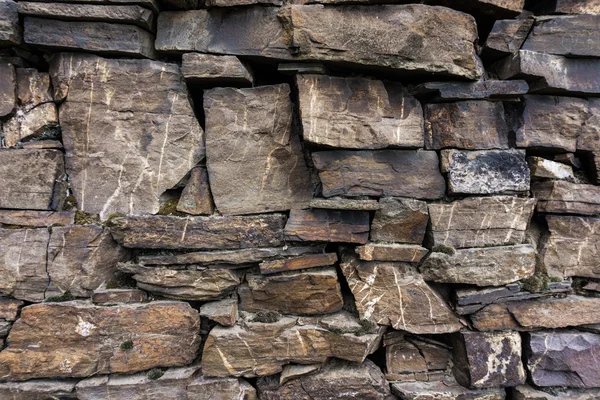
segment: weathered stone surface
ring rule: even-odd
[[[187,82],[204,86],[253,86],[254,78],[249,68],[244,64],[235,56],[226,56],[197,53],[185,53],[182,57],[182,72]]]
[[[600,383],[600,335],[575,331],[560,331],[558,332],[543,332],[529,333],[529,338],[527,348],[528,353],[527,364],[533,383],[537,386],[556,386],[586,388],[598,387]]]
[[[525,157],[525,150],[498,150],[476,151],[442,150],[442,171],[448,173],[448,192],[454,194],[462,193],[467,194],[503,194],[520,193],[529,191],[530,181],[530,172]]]
[[[329,70],[323,63],[313,62],[300,62],[296,63],[292,62],[285,62],[283,63],[279,63],[278,66],[277,71],[283,74],[289,75],[308,74],[313,74],[328,75]]]
[[[191,170],[191,173],[187,183],[180,196],[176,209],[179,211],[194,215],[201,215],[212,214],[214,208],[211,195],[206,168],[196,167]]]
[[[588,101],[587,117],[584,122],[584,126],[580,133],[577,142],[577,149],[580,150],[590,151],[594,152],[595,162],[597,162],[597,155],[600,148],[600,98],[590,98]],[[596,167],[596,174],[598,170]]]
[[[235,297],[206,303],[199,308],[200,315],[216,322],[223,326],[233,326],[238,318],[238,299]]]
[[[0,177],[3,189],[0,193],[0,208],[39,210],[47,210],[54,209],[53,202],[56,181],[63,176],[64,172],[63,154],[59,151],[49,150],[10,149],[12,150],[0,150]]]
[[[381,198],[379,201],[379,208],[376,212],[371,225],[370,239],[375,241],[408,243],[421,244],[424,238],[429,218],[427,207],[427,203],[418,200],[401,198]]]
[[[259,266],[261,274],[268,274],[312,268],[332,265],[337,262],[338,258],[336,253],[324,253],[320,254],[311,254],[288,258],[261,262]]]
[[[125,5],[121,6],[111,5],[72,4],[60,3],[46,3],[23,1],[25,2],[18,2],[18,8],[19,14],[44,18],[56,19],[66,21],[96,21],[129,24],[139,26],[149,31],[153,30],[153,15],[152,11],[142,7],[133,5]]]
[[[17,3],[11,0],[4,0],[0,2],[0,46],[12,46],[21,44],[22,38],[21,29],[20,29]]]
[[[311,208],[322,209],[345,210],[368,211],[374,211],[379,209],[379,203],[375,200],[346,199],[338,197],[326,199],[316,198],[311,199],[309,206]]]
[[[159,198],[162,193],[176,185],[203,157],[203,133],[196,119],[177,65],[147,60],[106,59],[91,55],[75,54],[60,54],[52,61],[51,70],[56,99],[67,99],[61,106],[59,115],[66,152],[65,157],[69,178],[79,209],[100,215],[103,220],[113,213],[132,215],[155,213],[159,210]],[[113,140],[104,140],[109,135]]]
[[[46,72],[39,72],[35,69],[31,68],[16,68],[17,90],[17,96],[20,108],[26,111],[36,107],[41,104],[53,101],[53,96],[51,88],[51,80],[49,74]],[[23,2],[18,3],[23,5]]]
[[[518,52],[525,41],[534,23],[534,18],[523,18],[521,19],[499,20],[495,21],[494,25],[487,38],[484,46],[483,53],[486,56],[496,58],[513,54]]]
[[[392,382],[391,387],[392,393],[398,396],[402,399],[411,400],[454,400],[458,399],[473,400],[505,400],[505,391],[502,389],[494,389],[474,390],[468,389],[460,385],[455,382],[451,383],[443,382]]]
[[[167,216],[115,218],[111,220],[111,231],[116,240],[125,247],[146,248],[181,249],[232,249],[241,248],[279,246],[283,244],[283,226],[286,218],[280,214],[269,214],[254,216],[213,217],[190,217],[184,218]]]
[[[303,129],[303,140],[316,145],[357,149],[374,149],[390,147],[414,148],[423,146],[423,113],[420,103],[415,99],[399,84],[393,84],[367,78],[354,78],[334,77],[323,75],[296,75],[296,82],[299,92],[300,113]]]
[[[379,343],[383,329],[374,327],[366,332],[357,319],[345,311],[323,317],[307,317],[283,316],[274,322],[261,322],[260,316],[241,312],[241,318],[234,327],[226,328],[217,326],[211,330],[205,343],[202,358],[202,369],[205,376],[241,376],[250,377],[271,375],[281,371],[283,365],[293,362],[305,364],[323,362],[330,356],[356,362],[363,362],[367,355],[373,352]]]
[[[386,378],[390,381],[425,381],[437,380],[445,375],[450,364],[451,354],[447,346],[435,341],[426,341],[420,340],[416,337],[406,337],[398,332],[394,331],[386,335],[384,341],[392,341],[392,343],[384,343],[386,354]]]
[[[208,7],[221,7],[244,6],[256,4],[272,5],[279,6],[283,4],[283,0],[205,0],[205,5]]]
[[[93,303],[102,304],[127,303],[141,303],[147,301],[147,296],[145,292],[137,289],[96,289],[91,298]]]
[[[420,84],[410,89],[410,93],[420,100],[427,102],[439,102],[463,100],[498,100],[515,98],[528,92],[528,83],[523,80],[509,80],[505,81],[497,80],[486,80],[474,82],[431,82]]]
[[[455,332],[462,326],[442,298],[431,288],[424,281],[416,269],[406,264],[401,263],[360,261],[355,256],[345,253],[342,257],[341,269],[355,298],[356,306],[362,319],[367,319],[378,324],[387,325],[416,334],[426,334]]]
[[[600,95],[600,82],[597,78],[597,72],[600,67],[600,60],[592,58],[569,58],[561,56],[524,50],[520,50],[517,54],[505,58],[499,61],[492,67],[501,79],[524,78],[528,80],[530,93],[552,93],[561,94],[566,93],[592,95]]]
[[[446,6],[455,8],[467,12],[473,13],[480,16],[507,17],[513,17],[518,15],[522,11],[525,4],[525,0],[432,0],[433,3],[440,3]]]
[[[547,392],[539,389],[534,389],[533,387],[526,385],[521,385],[512,389],[512,395],[514,400],[560,400],[564,399],[577,400],[592,400],[597,399],[600,395],[600,389],[575,389],[553,388]]]
[[[537,208],[538,212],[554,213],[561,214],[575,214],[594,215],[600,213],[600,187],[593,185],[572,183],[564,181],[558,181],[553,181],[537,182],[532,185],[532,192],[534,197],[538,199]]]
[[[10,382],[0,383],[0,398],[8,400],[26,400],[69,399],[77,399],[75,392],[75,386],[77,382],[74,380],[61,380],[61,381],[45,379],[38,379],[25,382]]]
[[[0,66],[0,117],[3,117],[12,113],[15,108],[17,99],[16,94],[17,87],[16,84],[16,76],[15,69],[12,64],[1,63]],[[0,11],[5,4],[10,3],[14,4],[12,1],[8,2],[5,1],[0,4]],[[0,20],[0,30],[2,25]]]
[[[73,225],[75,213],[70,211],[63,211],[59,212],[49,211],[10,210],[0,210],[0,225],[8,225],[26,227],[43,227],[55,225]]]
[[[532,178],[549,179],[557,179],[570,181],[574,181],[575,179],[573,172],[573,168],[569,165],[559,162],[553,161],[540,157],[531,156],[527,158]],[[539,184],[535,183],[531,187],[533,188]],[[538,198],[538,196],[534,194],[534,197]]]
[[[476,312],[470,315],[470,318],[474,328],[479,331],[487,332],[492,331],[505,331],[509,330],[514,331],[520,331],[525,330],[515,319],[508,309],[506,304],[491,304]]]
[[[549,238],[544,244],[540,252],[543,257],[544,264],[550,276],[581,276],[595,278],[600,277],[600,266],[598,265],[597,244],[600,239],[600,219],[583,217],[546,215],[546,219],[550,233]]]
[[[16,320],[20,310],[24,303],[23,301],[5,298],[0,298],[0,319],[7,321],[12,321]]]
[[[9,347],[0,352],[0,376],[7,380],[22,380],[45,377],[84,377],[98,374],[134,372],[160,366],[178,366],[191,363],[195,357],[200,343],[198,313],[186,303],[170,302],[153,302],[145,304],[109,307],[94,306],[86,302],[41,303],[26,307],[22,310],[20,319],[13,326],[8,338]],[[120,350],[120,344],[127,340],[133,341],[133,347],[127,351]]]
[[[501,387],[514,386],[525,383],[526,374],[521,361],[521,338],[518,332],[487,333],[467,332],[460,332],[453,337],[453,350],[454,374],[457,380],[461,385],[474,388]]]
[[[241,282],[242,278],[241,274],[235,270],[221,268],[217,269],[191,270],[177,270],[161,267],[146,267],[127,263],[118,265],[121,271],[134,274],[133,278],[137,283],[138,288],[172,299],[208,301],[222,298],[231,294]]]
[[[51,129],[56,129],[58,125],[58,115],[55,103],[44,103],[26,112],[18,110],[15,115],[3,124],[3,134],[5,147],[13,147],[20,142],[38,138],[43,135],[47,135]]]
[[[471,284],[479,286],[498,286],[510,283],[526,278],[534,273],[536,262],[536,250],[530,245],[523,245],[494,247],[475,249],[463,249],[455,251],[453,255],[439,252],[432,252],[419,268],[424,280],[437,282]]]
[[[279,211],[307,207],[313,192],[310,176],[304,158],[299,137],[292,127],[292,107],[289,84],[283,84],[246,89],[220,88],[204,91],[204,107],[206,115],[206,138],[207,166],[212,193],[217,209],[222,213],[228,215],[258,213],[268,211]]]
[[[317,371],[321,368],[322,364],[311,364],[307,365],[293,364],[289,364],[284,366],[282,372],[280,373],[279,384],[282,385],[291,380],[311,373]],[[262,381],[261,384],[262,387]]]
[[[573,295],[565,298],[552,298],[540,300],[533,300],[507,303],[507,307],[509,311],[520,325],[529,328],[561,328],[566,327],[600,323],[600,298],[596,298],[577,296]]]
[[[474,197],[456,201],[446,204],[429,204],[428,207],[431,221],[434,245],[449,245],[456,248],[479,247],[490,245],[505,245],[522,243],[525,237],[525,233],[534,211],[536,200],[532,199],[507,196],[498,196],[494,197]]]
[[[149,9],[158,14],[159,10],[159,3],[155,0],[52,0],[51,2],[63,3],[84,4],[109,5],[138,5],[143,7]]]
[[[471,150],[488,149],[508,149],[508,128],[506,124],[502,102],[475,101],[473,100],[450,103],[430,104],[425,106],[426,129],[425,144],[426,149],[459,148]]]
[[[600,15],[600,4],[595,0],[554,0],[554,1],[542,3],[543,11],[544,14],[550,14],[554,13],[559,14],[581,14]]]
[[[352,196],[386,196],[413,197],[423,199],[434,199],[442,197],[445,192],[445,183],[439,169],[437,152],[429,151],[395,150],[379,150],[377,151],[325,151],[312,153],[312,157],[323,186],[323,196],[328,197],[339,195]]]
[[[33,150],[34,149],[39,150],[56,149],[61,150],[64,148],[61,142],[58,140],[49,139],[51,140],[41,140],[37,141],[22,142],[17,145],[17,148],[22,149],[29,149]]]
[[[323,400],[332,399],[392,400],[389,385],[378,366],[370,360],[365,360],[362,364],[352,363],[346,361],[331,359],[316,373],[300,377],[280,386],[277,380],[269,377],[260,379],[257,383],[260,398],[266,400],[305,399]]]
[[[553,16],[537,17],[532,31],[523,45],[524,50],[560,55],[580,57],[600,57],[600,31],[597,29],[600,24],[600,15],[571,15],[569,16]]]
[[[395,243],[391,244],[381,243],[368,243],[364,245],[356,247],[356,252],[361,260],[370,261],[392,261],[412,263],[419,263],[428,252],[428,250],[420,245],[408,244],[399,244]]]
[[[216,396],[219,398],[235,400],[256,400],[256,390],[251,384],[240,378],[209,378],[200,376],[188,385],[187,389],[188,399],[201,400],[211,400]]]
[[[367,242],[369,233],[369,213],[362,211],[342,211],[318,209],[311,210],[291,210],[284,232],[286,240],[293,241],[315,241],[357,243],[363,244]]]

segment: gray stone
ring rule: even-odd
[[[311,210],[291,210],[289,219],[286,224],[284,232],[286,240],[291,241],[318,241],[352,243],[359,243],[363,244],[367,242],[369,231],[369,216],[368,212],[362,211],[344,211],[317,209]]]
[[[383,243],[368,243],[364,245],[356,247],[356,252],[361,260],[370,261],[392,261],[412,263],[420,263],[423,258],[428,252],[429,250],[419,245],[411,244],[401,244],[395,243],[391,244]]]
[[[497,80],[484,80],[475,82],[431,82],[420,84],[410,89],[410,93],[421,101],[430,102],[439,102],[465,100],[494,100],[513,99],[527,93],[529,88],[528,84],[523,80],[509,80],[505,81]]]
[[[3,124],[3,134],[5,147],[14,147],[22,141],[37,139],[45,136],[56,137],[57,133],[52,132],[58,128],[58,117],[56,105],[53,103],[44,103],[26,112],[19,109],[12,117]]]
[[[368,211],[374,211],[379,209],[379,203],[375,200],[347,199],[339,197],[328,198],[330,199],[315,198],[311,199],[309,206],[310,208],[321,209],[345,210]]]
[[[575,177],[573,173],[573,168],[569,165],[563,163],[550,160],[540,157],[533,156],[527,158],[528,163],[532,179],[554,179],[570,181],[574,181]],[[531,185],[533,189],[539,184],[535,183]],[[534,194],[534,197],[539,197]]]
[[[73,225],[74,223],[75,212],[69,211],[53,212],[55,211],[41,211],[19,210],[0,210],[0,226],[5,225],[9,225],[23,227],[43,227],[55,225]]]
[[[40,400],[59,399],[63,400],[72,399],[77,399],[75,392],[75,386],[78,381],[72,380],[64,380],[36,379],[24,382],[10,382],[0,383],[0,398],[8,400]]]
[[[534,23],[534,18],[521,18],[517,19],[496,20],[487,38],[483,50],[483,55],[488,57],[497,58],[510,55],[518,52],[525,41]]]
[[[468,389],[455,382],[449,383],[445,382],[395,382],[391,383],[392,393],[398,396],[402,399],[411,400],[454,400],[458,399],[463,400],[505,400],[505,391],[502,389],[490,389],[476,390]]]
[[[392,198],[384,197],[379,200],[379,210],[377,210],[371,225],[370,239],[374,241],[421,244],[424,238],[429,218],[427,207],[427,203],[418,200],[401,198]]]
[[[3,117],[12,113],[16,106],[17,94],[16,96],[17,85],[15,69],[12,64],[1,63],[0,66],[0,117]],[[0,2],[0,10],[3,4],[8,2]],[[0,26],[1,28],[1,21]]]
[[[182,57],[182,72],[187,82],[204,86],[253,86],[254,78],[249,68],[235,56],[229,56],[195,53],[185,53]]]
[[[597,29],[600,24],[600,15],[570,15],[566,16],[547,16],[537,17],[532,31],[523,45],[523,50],[539,52],[559,55],[579,57],[600,57],[600,31]]]
[[[236,400],[256,400],[256,390],[251,384],[244,380],[239,378],[214,378],[199,376],[187,386],[187,392],[188,399],[199,400],[212,400],[216,397],[218,398]]]
[[[576,389],[554,388],[544,392],[542,389],[534,389],[533,387],[526,385],[521,385],[512,389],[512,395],[514,400],[560,400],[564,399],[577,400],[594,400],[600,397],[600,389]]]
[[[538,199],[537,210],[539,212],[562,214],[573,214],[594,215],[600,213],[600,187],[595,185],[583,184],[579,184],[556,180],[554,181],[537,182],[532,185],[532,192],[534,197]]]
[[[22,36],[18,12],[17,3],[11,0],[2,0],[0,3],[0,46],[4,47],[11,46],[20,45],[22,41]]]
[[[258,4],[280,6],[283,4],[284,0],[205,0],[205,5],[208,7],[221,7],[244,6]]]
[[[207,171],[206,168],[196,167],[191,170],[189,178],[182,192],[176,207],[177,211],[195,215],[208,215],[213,213],[214,207],[210,190]]]
[[[53,95],[51,85],[51,78],[47,72],[40,72],[32,68],[16,68],[17,90],[17,96],[20,108],[25,111],[27,111],[40,105],[46,103],[53,101]],[[23,4],[21,1],[19,4]]]
[[[583,128],[580,133],[577,143],[577,150],[592,151],[595,155],[600,149],[600,99],[596,98],[590,98],[588,101],[588,108]],[[595,172],[599,172],[597,168]]]
[[[549,2],[545,2],[541,4],[543,14],[581,14],[600,15],[600,5],[594,0],[556,0]]]

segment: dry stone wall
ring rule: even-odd
[[[279,400],[294,399],[429,400],[588,400],[600,398],[600,5],[597,0],[425,0],[421,1],[321,0],[0,0],[0,400]]]

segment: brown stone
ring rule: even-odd
[[[490,389],[476,390],[468,389],[455,382],[445,382],[395,382],[391,383],[392,392],[403,399],[412,400],[453,400],[457,399],[480,400],[504,400],[506,395],[505,389]]]
[[[261,311],[274,311],[286,314],[300,314],[309,315],[333,313],[342,310],[343,300],[335,267],[317,269],[311,269],[307,271],[289,272],[265,276],[260,274],[254,274],[250,273],[246,275],[247,284],[240,286],[238,293],[240,300],[240,309],[244,311],[256,312]]]
[[[19,21],[18,8],[17,3],[11,0],[7,0],[0,2],[0,47],[20,45],[22,41],[22,36]]]
[[[356,252],[361,260],[370,261],[392,261],[412,263],[419,263],[428,252],[429,250],[419,245],[409,244],[368,243],[364,245],[356,247]]]
[[[307,207],[313,192],[311,180],[304,158],[299,137],[292,127],[292,105],[289,85],[282,84],[245,89],[215,88],[204,92],[204,107],[206,115],[206,136],[207,166],[212,194],[218,210],[225,215],[248,214],[273,211],[280,211]]]
[[[434,375],[437,373],[444,374],[450,365],[451,354],[448,348],[440,343],[432,341],[422,341],[415,337],[398,337],[393,343],[385,345],[386,357],[386,378],[390,381],[407,381],[422,380],[422,376],[427,380],[435,380]]]
[[[93,55],[60,53],[50,63],[56,100],[67,99],[60,107],[59,116],[66,153],[65,157],[70,183],[80,210],[100,215],[104,221],[111,214],[139,215],[159,212],[161,194],[176,185],[204,156],[203,133],[197,121],[188,98],[188,93],[177,65],[147,60],[105,59]]]
[[[532,217],[536,202],[535,199],[531,199],[506,196],[497,196],[493,197],[474,197],[445,204],[428,204],[431,222],[434,245],[444,245],[458,248],[477,247],[519,244],[523,242],[526,230]]]
[[[341,211],[317,209],[311,210],[291,210],[284,232],[286,240],[293,241],[319,241],[332,242],[359,243],[363,244],[367,242],[369,231],[369,216],[368,212],[360,211]]]
[[[51,80],[49,74],[46,72],[40,72],[32,68],[16,68],[17,88],[17,96],[20,108],[27,111],[40,105],[41,104],[53,101],[53,96],[51,88]],[[24,4],[21,1],[19,5]]]
[[[596,154],[600,149],[600,99],[596,98],[589,98],[588,103],[587,118],[585,119],[583,128],[580,132],[577,142],[577,149],[580,150],[590,151],[594,152],[594,157],[597,158]]]
[[[557,179],[569,181],[574,181],[575,179],[572,166],[563,163],[550,160],[539,157],[533,156],[527,158],[532,179],[538,178],[539,179]],[[532,184],[532,190],[539,186],[539,182]],[[538,209],[540,208],[539,201],[538,203]],[[539,196],[533,195],[537,198]]]
[[[98,304],[130,303],[142,303],[147,300],[147,296],[145,292],[137,289],[96,289],[92,295],[92,302]]]
[[[235,56],[228,56],[197,53],[185,53],[182,57],[182,72],[187,82],[204,86],[252,86],[254,79],[250,69]]]
[[[476,312],[470,316],[474,328],[479,331],[505,331],[507,330],[518,331],[523,329],[509,311],[506,304],[491,304]]]
[[[241,400],[256,400],[256,390],[251,384],[240,378],[211,378],[200,376],[188,385],[187,390],[188,399],[201,400],[211,400],[216,396],[224,399]]]
[[[25,113],[20,110],[10,119],[3,125],[3,132],[5,147],[13,147],[21,142],[40,138],[46,136],[54,137],[57,135],[51,130],[56,130],[58,126],[58,117],[55,103],[45,103],[36,107]]]
[[[600,57],[600,32],[597,27],[600,25],[600,15],[572,15],[568,16],[545,16],[537,17],[532,31],[523,45],[523,50],[554,54],[559,55],[579,57]]]
[[[421,101],[428,102],[440,102],[466,100],[494,100],[513,99],[527,93],[529,86],[524,80],[509,80],[505,81],[497,80],[485,80],[474,82],[427,82],[410,88],[410,93]]]
[[[218,323],[223,326],[234,326],[236,321],[238,318],[238,300],[236,296],[232,298],[225,299],[206,303],[201,306],[199,311],[200,315]]]
[[[429,218],[427,207],[427,203],[418,200],[401,198],[381,198],[379,201],[379,210],[377,210],[371,225],[370,239],[374,241],[408,243],[421,244],[424,238]]]
[[[15,322],[8,337],[9,347],[0,352],[0,375],[7,380],[22,380],[45,377],[84,377],[96,374],[119,373],[129,373],[156,367],[179,366],[191,363],[196,356],[200,342],[198,313],[186,303],[172,302],[153,302],[145,304],[108,307],[94,306],[86,302],[41,303],[22,309],[20,321]],[[126,351],[120,349],[120,345],[127,340],[133,341],[133,347]]]
[[[458,148],[470,150],[491,149],[508,149],[508,128],[505,120],[503,102],[495,102],[470,100],[450,103],[429,104],[425,106],[426,131],[425,140],[426,149]]]
[[[442,197],[445,192],[445,182],[439,170],[439,161],[436,152],[430,151],[396,150],[380,150],[376,151],[326,151],[311,153],[323,187],[323,196],[328,197],[339,195],[352,196],[384,196],[413,197],[423,199],[434,199]]]
[[[180,249],[229,249],[257,247],[279,246],[283,244],[283,225],[286,219],[281,213],[255,216],[211,217],[189,217],[185,218],[168,216],[113,218],[111,222],[111,231],[116,240],[125,247],[146,248]]]
[[[543,389],[534,389],[533,387],[526,385],[521,385],[512,389],[512,395],[514,400],[560,400],[564,399],[577,400],[593,400],[600,397],[600,389],[577,389],[553,388],[548,391],[543,391]]]
[[[52,211],[40,211],[18,210],[0,210],[0,225],[10,225],[24,227],[43,227],[57,225],[70,225],[74,224],[75,213],[71,211],[62,211],[58,212]]]
[[[375,149],[389,147],[399,147],[410,148],[423,146],[423,113],[420,103],[415,99],[399,84],[386,84],[381,81],[364,78],[331,77],[324,75],[296,75],[296,82],[299,92],[300,113],[303,127],[303,140],[316,145],[358,149]]]
[[[593,298],[577,296],[573,295],[565,298],[552,298],[540,300],[533,300],[518,302],[512,302],[507,305],[509,311],[521,326],[529,328],[562,328],[566,327],[600,323],[600,298]]]
[[[518,52],[525,41],[534,23],[534,18],[521,18],[517,19],[496,20],[486,40],[483,51],[483,54],[488,57],[497,58],[510,55]]]
[[[181,194],[176,209],[178,211],[194,215],[203,215],[212,214],[214,207],[211,195],[206,168],[196,167],[191,170],[191,174],[186,185]]]
[[[17,88],[16,83],[16,76],[15,69],[12,64],[1,63],[0,66],[0,117],[3,117],[12,113],[16,105],[16,92]],[[7,1],[0,3],[0,7],[2,8],[7,4],[16,4],[11,1]],[[1,37],[2,22],[0,19],[0,39]]]
[[[300,270],[305,269],[319,267],[332,265],[336,263],[338,259],[337,254],[333,253],[324,253],[320,254],[310,254],[294,257],[261,262],[259,266],[261,274],[270,274],[288,271]]]
[[[538,200],[537,207],[537,211],[541,212],[563,214],[573,214],[594,215],[600,213],[600,187],[594,185],[584,184],[579,184],[556,180],[554,181],[537,182],[532,185],[532,192],[534,197]]]
[[[5,298],[0,298],[0,319],[7,321],[12,321],[16,320],[21,308],[24,304],[23,301]]]

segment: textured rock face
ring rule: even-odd
[[[17,45],[21,43],[22,39],[21,31],[19,26],[18,5],[13,1],[9,0],[0,1],[0,45],[4,47],[5,46]]]
[[[508,149],[508,128],[506,124],[502,102],[474,101],[462,101],[451,103],[428,104],[425,108],[426,127],[425,144],[427,149],[458,148],[470,150],[491,149]]]
[[[542,158],[533,156],[535,157],[528,157],[528,162],[532,178],[540,178],[557,179],[570,181],[574,181],[575,179],[572,166]],[[535,184],[531,186],[533,190],[539,185]],[[536,194],[535,197],[539,197]]]
[[[373,149],[389,147],[423,147],[423,113],[420,103],[406,92],[402,86],[397,84],[385,84],[381,81],[362,78],[342,78],[323,75],[297,75],[296,80],[300,98],[300,112],[302,120],[304,140],[312,144],[355,149]]]
[[[25,113],[21,112],[17,112],[13,117],[4,124],[3,129],[4,141],[6,147],[14,147],[21,142],[35,139],[47,134],[58,126],[58,119],[56,107],[55,103],[45,103],[36,107]]]
[[[286,240],[291,241],[316,241],[335,242],[358,243],[366,243],[368,239],[369,225],[369,216],[368,212],[355,211],[341,211],[317,209],[315,210],[292,210],[284,231]]]
[[[454,335],[453,346],[454,374],[458,382],[464,386],[478,388],[516,386],[525,382],[526,374],[521,361],[521,338],[519,333],[513,332],[491,333],[462,332]]]
[[[475,197],[462,200],[458,200],[448,204],[429,204],[428,208],[430,215],[434,245],[449,245],[456,248],[477,247],[483,247],[489,245],[505,245],[522,243],[525,237],[525,232],[531,219],[536,203],[535,199],[530,199],[506,196],[498,196],[494,197]]]
[[[534,23],[534,18],[521,18],[523,19],[505,20],[497,20],[486,40],[484,48],[484,54],[495,58],[510,55],[518,52],[525,41]]]
[[[480,249],[464,249],[458,250],[452,255],[435,252],[430,254],[419,269],[425,280],[439,282],[473,284],[479,286],[498,286],[510,283],[526,278],[534,273],[536,264],[535,249],[530,245],[493,247]]]
[[[378,324],[387,325],[416,334],[427,334],[455,332],[461,328],[461,324],[442,298],[424,282],[422,278],[414,268],[406,264],[386,262],[369,262],[361,261],[347,254],[342,257],[341,269],[355,298],[357,308],[362,319],[367,319]],[[427,303],[429,307],[422,306]]]
[[[391,385],[392,393],[403,399],[412,400],[451,400],[458,399],[481,400],[505,400],[505,391],[500,389],[470,390],[456,383],[438,382],[393,382]]]
[[[301,255],[301,256],[269,261],[264,261],[260,263],[260,270],[261,274],[270,274],[289,271],[312,268],[332,265],[337,262],[338,258],[336,253],[324,253],[322,254],[313,254]]]
[[[600,323],[600,299],[587,297],[575,296],[571,296],[564,298],[555,298],[540,300],[532,300],[520,302],[512,302],[507,305],[509,311],[518,323],[522,326],[530,328],[538,327],[549,328],[560,328],[574,326],[596,324]]]
[[[51,68],[56,98],[66,100],[60,107],[60,119],[65,148],[66,167],[79,209],[99,214],[103,220],[113,213],[134,215],[159,211],[159,195],[177,184],[204,155],[203,134],[188,100],[188,96],[177,65],[145,60],[110,60],[91,55],[63,54],[55,58]],[[114,139],[103,140],[108,134]]]
[[[424,238],[429,218],[427,207],[427,203],[418,200],[398,198],[383,198],[379,200],[379,210],[377,210],[371,225],[370,239],[375,241],[408,243],[421,244]]]
[[[390,381],[431,381],[441,379],[447,374],[451,356],[450,350],[443,344],[433,341],[423,341],[414,336],[405,337],[397,332],[392,332],[384,336],[384,342],[386,353],[386,378]]]
[[[582,184],[578,184],[562,181],[547,181],[536,183],[532,186],[533,195],[538,199],[537,210],[540,212],[564,214],[575,214],[594,215],[600,213],[600,187],[594,185]]]
[[[372,261],[394,261],[412,263],[419,263],[423,258],[427,254],[428,250],[420,245],[402,244],[392,243],[394,244],[376,243],[368,243],[355,249],[361,260]]]
[[[557,0],[546,5],[545,6],[544,11],[548,13],[567,14],[581,14],[600,15],[600,4],[598,4],[594,1],[589,1],[567,0]]]
[[[410,93],[419,99],[434,102],[442,102],[449,101],[494,99],[498,100],[505,99],[510,99],[523,94],[526,94],[529,88],[527,83],[523,80],[511,80],[507,81],[493,80],[484,80],[486,81],[468,82],[432,82],[421,84],[411,88]]]
[[[75,389],[76,381],[71,380],[65,381],[56,381],[48,379],[40,379],[23,382],[12,382],[0,383],[0,396],[8,400],[34,400],[57,399],[76,399]]]
[[[185,53],[182,57],[182,72],[187,82],[203,85],[231,85],[251,86],[254,80],[251,72],[236,56],[221,56],[197,53]]]
[[[0,64],[0,116],[3,117],[12,113],[16,104],[16,92],[17,88],[16,81],[16,74],[13,65],[9,64]],[[0,5],[2,7],[9,2],[2,2]]]
[[[34,305],[24,308],[21,313],[21,319],[14,324],[8,338],[9,347],[0,352],[0,376],[8,380],[22,380],[45,377],[83,377],[97,374],[134,372],[160,366],[175,366],[188,364],[195,358],[199,345],[199,315],[188,304],[171,302],[154,302],[147,304],[110,307],[98,307],[85,302],[67,302]],[[118,347],[126,340],[133,341],[133,347],[126,352]]]
[[[197,167],[192,169],[187,183],[180,196],[176,209],[179,211],[194,215],[201,215],[212,214],[214,207],[210,190],[206,168]]]
[[[32,68],[16,68],[17,88],[17,96],[20,108],[28,111],[42,104],[54,101],[51,89],[51,80],[49,74],[44,72],[40,72]]]
[[[526,50],[568,56],[591,57],[600,57],[600,33],[597,28],[600,23],[600,15],[572,15],[570,16],[552,16],[537,18],[532,31],[525,42],[522,48]]]
[[[437,153],[429,151],[390,150],[381,150],[377,151],[326,151],[312,153],[313,161],[319,173],[319,177],[323,186],[323,196],[328,197],[339,195],[352,196],[385,196],[414,197],[422,199],[434,199],[442,197],[445,191],[445,182],[439,170]]]
[[[206,115],[206,131],[207,165],[212,192],[217,209],[222,213],[227,215],[244,214],[286,210],[306,207],[312,195],[312,187],[298,136],[292,129],[292,109],[289,86],[285,84],[248,89],[217,88],[204,92],[204,104]]]
[[[600,389],[569,389],[553,388],[547,391],[539,390],[526,385],[521,385],[514,388],[512,395],[515,400],[558,400],[567,398],[574,400],[592,400],[600,396]]]
[[[330,356],[360,363],[374,350],[380,339],[380,329],[373,327],[365,333],[358,320],[346,312],[341,312],[323,317],[302,318],[291,316],[283,316],[274,322],[263,322],[259,315],[243,313],[243,318],[233,328],[216,327],[211,330],[205,343],[202,358],[202,369],[205,376],[239,376],[250,377],[270,375],[281,371],[283,365],[293,362],[305,364],[323,362]]]
[[[216,322],[223,326],[233,326],[238,318],[238,302],[236,297],[217,301],[205,303],[200,308],[200,315]]]
[[[145,292],[137,289],[96,289],[91,298],[93,303],[98,304],[132,303],[141,303],[146,301],[148,297]]]
[[[600,335],[590,333],[574,331],[560,331],[558,332],[550,332],[528,333],[529,338],[527,348],[528,354],[528,367],[533,383],[538,386],[563,386],[581,388],[597,387],[600,377],[598,365],[598,356],[600,352]]]

